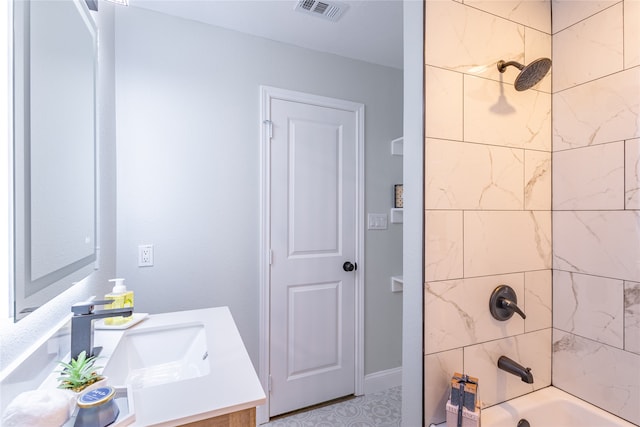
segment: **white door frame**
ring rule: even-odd
[[[355,275],[355,394],[360,396],[364,391],[364,189],[364,104],[267,86],[260,86],[261,111],[260,116],[260,230],[260,252],[259,267],[260,273],[259,324],[259,360],[258,375],[267,396],[267,403],[257,408],[257,424],[266,423],[269,419],[270,395],[269,391],[270,343],[270,246],[271,241],[270,230],[270,155],[270,138],[271,132],[270,111],[271,99],[279,99],[351,111],[356,114],[356,189],[357,193],[356,210],[356,247],[355,261],[360,263]]]

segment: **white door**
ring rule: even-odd
[[[356,267],[357,162],[358,114],[353,111],[281,99],[272,99],[269,106],[272,128],[270,206],[271,229],[270,310],[270,364],[271,386],[269,415],[273,416],[354,393],[355,389],[356,303],[355,277],[360,271],[350,270],[349,263]]]

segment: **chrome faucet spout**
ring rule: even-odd
[[[519,376],[523,382],[530,384],[534,382],[532,373],[530,368],[526,368],[521,365],[513,360],[505,356],[501,356],[499,359],[497,364],[499,368],[514,375]]]
[[[133,315],[134,307],[112,309],[94,310],[95,305],[103,305],[112,303],[112,300],[100,300],[98,301],[92,301],[77,303],[73,305],[71,309],[74,314],[71,319],[71,358],[74,359],[84,350],[88,356],[94,355],[93,336],[94,338],[94,328],[93,321],[100,318],[117,317],[125,317]]]

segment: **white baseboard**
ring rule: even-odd
[[[364,381],[364,393],[367,394],[375,393],[381,391],[394,387],[402,385],[402,367],[398,367],[366,375]]]

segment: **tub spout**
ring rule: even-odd
[[[499,359],[497,364],[499,368],[514,375],[519,376],[523,382],[530,384],[534,382],[532,373],[530,368],[526,368],[519,364],[513,360],[505,356],[501,356]]]

